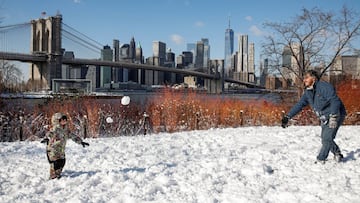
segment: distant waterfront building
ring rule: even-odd
[[[261,62],[260,67],[260,86],[261,86],[265,87],[266,83],[266,79],[268,75],[268,67],[269,63],[267,58],[262,61],[264,62]]]
[[[298,63],[297,62],[296,58],[300,59],[300,51],[301,47],[300,44],[296,43],[294,43],[290,45],[292,46],[286,46],[283,48],[282,59],[282,69],[283,69],[282,73],[285,79],[286,80],[290,80],[290,83],[293,85],[299,83],[298,78],[295,73],[299,71]],[[296,57],[293,56],[295,55]]]
[[[120,48],[120,61],[126,62],[130,62],[131,61],[130,54],[130,45],[128,44],[122,44]]]
[[[61,78],[56,78],[59,79],[84,79],[86,76],[88,68],[88,66],[84,65],[81,66],[77,65],[78,66],[71,65],[73,66],[62,64],[61,74]],[[75,57],[74,52],[72,51],[64,51],[63,58],[64,59],[74,59]]]
[[[135,62],[141,64],[145,63],[144,62],[144,60],[142,48],[140,43],[138,43],[138,45],[136,49],[135,56]]]
[[[238,40],[238,54],[237,67],[236,71],[239,75],[238,76],[240,81],[248,82],[248,36],[246,35],[239,35]]]
[[[221,84],[223,84],[221,80],[213,80],[205,79],[204,83],[204,87],[206,88],[208,92],[215,93],[220,93],[224,91],[224,86]],[[224,60],[222,59],[212,59],[214,60],[210,60],[209,66],[208,73],[214,75],[221,75],[224,71]]]
[[[85,78],[85,79],[90,80],[92,85],[91,86],[91,91],[96,91],[97,77],[96,73],[97,67],[92,65],[89,65],[87,68],[87,72]]]
[[[184,51],[183,53],[182,51],[183,59],[183,64],[185,67],[188,66],[193,63],[193,53],[189,51]]]
[[[135,63],[139,64],[143,64],[144,62],[144,58],[142,48],[140,43],[138,43],[138,45],[136,49],[135,56]],[[145,70],[139,69],[138,72],[138,83],[141,84],[145,84]]]
[[[135,62],[136,54],[136,45],[134,37],[132,37],[132,38],[129,45],[129,53],[130,63],[134,63]],[[137,82],[138,82],[138,70],[134,69],[129,69],[128,72],[128,81]]]
[[[153,47],[153,57],[154,57],[156,62],[155,62],[158,66],[162,66],[164,64],[166,56],[166,44],[164,42],[158,41],[154,41],[153,44],[152,49]]]
[[[134,37],[132,37],[132,38],[129,45],[129,58],[133,59],[132,60],[132,63],[135,59],[136,53],[136,46]]]
[[[352,79],[360,79],[360,56],[356,55],[343,55],[342,57],[341,55],[342,67],[342,68],[345,74],[350,75],[354,78]]]
[[[249,82],[254,83],[255,81],[255,47],[254,43],[252,43],[248,44],[248,36],[246,35],[239,35],[238,40],[238,51],[233,54],[231,63],[232,61],[233,70],[232,68],[233,74],[230,76],[236,80],[239,80],[245,82]]]
[[[356,55],[344,55],[342,56],[338,56],[330,69],[330,81],[332,82],[336,82],[339,78],[339,76],[351,76],[352,79],[360,79],[360,56]]]
[[[176,59],[176,67],[180,69],[183,69],[184,67],[184,56],[185,55],[181,54],[177,56]]]
[[[114,56],[114,60],[112,60],[116,62],[119,61],[120,53],[119,54],[120,49],[119,51],[120,47],[120,41],[116,39],[114,39],[113,42]]]
[[[170,50],[172,49],[168,49],[168,51],[166,53],[166,57],[165,61],[164,66],[170,68],[175,68],[175,54]],[[165,72],[164,75],[164,79],[166,84],[172,84],[176,83],[176,75],[175,73]]]
[[[64,79],[70,79],[70,73],[71,67],[68,65],[66,65],[62,64],[62,68],[61,73],[62,73],[61,78]],[[75,58],[74,53],[73,51],[65,51],[63,55],[63,58],[66,59],[73,59]]]
[[[175,54],[170,50],[172,49],[168,49],[168,51],[166,53],[166,58],[165,63],[167,64],[171,64],[166,67],[175,67]]]
[[[202,38],[201,40],[204,44],[204,52],[203,67],[206,68],[209,66],[210,58],[210,47],[209,40],[206,38]]]
[[[229,22],[229,27],[226,29],[225,34],[225,53],[224,66],[225,70],[224,71],[227,76],[231,69],[231,57],[233,53],[234,49],[234,32],[230,27],[230,20]]]
[[[115,39],[114,38],[113,43],[114,57],[114,61],[117,62],[119,62],[120,58],[120,44],[119,40]],[[121,68],[113,68],[112,76],[113,78],[112,80],[115,82],[121,82],[122,80],[122,75],[123,69]]]
[[[111,67],[105,66],[101,66],[100,69],[100,87],[104,87],[105,85],[106,84],[111,83]],[[109,47],[111,46],[105,45],[101,51],[101,60],[106,61],[112,61],[113,59],[113,50]]]
[[[194,43],[188,43],[187,46],[187,51],[188,51],[192,52],[193,56],[193,60],[192,63],[195,64],[196,50],[196,44]]]
[[[123,62],[131,63],[132,62],[132,58],[130,58],[130,45],[128,44],[122,44],[120,48],[120,61]],[[120,78],[120,81],[123,82],[128,82],[129,78],[129,70],[127,68],[123,68],[122,74],[122,78]]]
[[[146,63],[150,65],[160,66],[164,66],[165,61],[166,57],[166,45],[164,42],[158,41],[154,41],[152,46],[153,50],[153,55],[152,57],[148,57]],[[162,85],[164,82],[164,72],[154,71],[150,70],[146,70],[145,73],[145,84],[150,85]]]
[[[251,83],[255,82],[255,58],[254,60],[255,56],[255,48],[254,43],[250,43],[249,46],[248,55],[249,53],[248,58],[248,71],[247,69],[248,75],[248,82],[253,82]]]
[[[195,63],[195,67],[202,68],[204,64],[204,42],[202,41],[198,41],[196,44],[196,50]]]

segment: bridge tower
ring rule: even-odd
[[[31,20],[31,46],[30,44],[31,53],[37,55],[47,55],[47,62],[39,62],[31,64],[30,77],[33,85],[32,90],[47,90],[51,89],[52,79],[61,78],[61,74],[62,60],[63,51],[61,47],[61,32],[62,16],[58,14],[58,15],[46,18],[42,18],[35,20]]]

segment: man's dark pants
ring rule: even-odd
[[[341,153],[340,149],[336,143],[334,141],[335,138],[338,130],[340,126],[343,122],[345,118],[345,116],[339,116],[337,119],[337,127],[335,128],[329,128],[328,123],[324,124],[322,123],[321,125],[322,129],[321,136],[322,142],[322,146],[319,153],[317,157],[318,160],[326,160],[330,151],[335,155],[335,154],[339,154]]]

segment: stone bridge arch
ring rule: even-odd
[[[47,90],[51,89],[52,80],[57,78],[61,78],[62,54],[61,33],[62,15],[57,15],[51,17],[34,20],[31,21],[31,41],[30,50],[32,54],[37,55],[46,55],[48,60],[46,62],[36,63],[31,64],[30,71],[30,78],[32,82],[32,90]]]

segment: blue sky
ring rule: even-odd
[[[55,15],[58,11],[63,17],[63,22],[104,45],[112,45],[113,39],[119,39],[121,43],[128,43],[133,36],[136,41],[141,43],[145,57],[152,56],[152,41],[162,41],[178,55],[185,50],[187,43],[194,43],[202,38],[208,38],[211,48],[211,58],[224,58],[224,35],[230,18],[232,28],[235,34],[235,50],[237,50],[237,34],[247,34],[250,42],[255,42],[256,65],[258,65],[261,44],[267,31],[263,29],[263,23],[267,21],[276,22],[284,22],[301,13],[301,8],[309,8],[318,7],[324,10],[337,12],[344,4],[360,13],[360,0],[251,0],[165,0],[85,0],[0,0],[0,16],[3,20],[4,25],[28,22],[32,19],[40,18],[42,12],[46,12],[48,16]],[[82,53],[75,53],[79,58]]]

